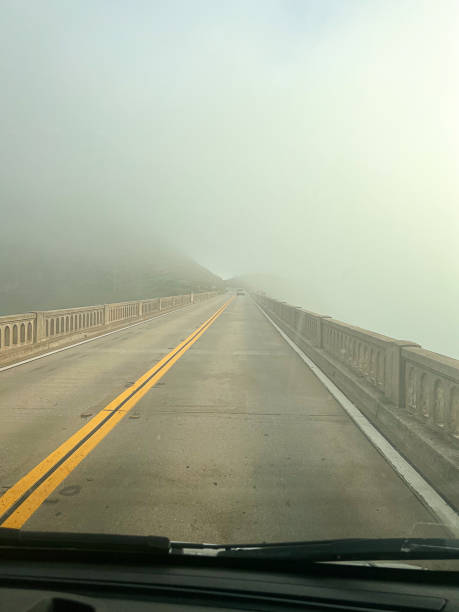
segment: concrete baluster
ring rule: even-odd
[[[33,343],[37,343],[44,339],[45,335],[44,313],[42,311],[38,311],[34,313],[35,315],[35,332],[33,340]]]
[[[103,323],[105,326],[109,325],[110,321],[110,305],[108,304],[104,304],[104,314]]]

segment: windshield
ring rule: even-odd
[[[0,29],[1,130],[0,299],[0,526],[23,532],[160,536],[172,541],[234,545],[360,539],[379,541],[388,558],[397,551],[381,544],[386,538],[416,539],[416,546],[402,546],[406,559],[425,549],[418,543],[425,538],[440,542],[459,537],[459,300],[458,115],[459,5],[456,1],[336,0],[117,2],[44,0],[33,2],[3,1]]]

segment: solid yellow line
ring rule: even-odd
[[[157,383],[178,360],[205,332],[210,326],[223,312],[232,300],[232,297],[206,321],[153,367],[144,374],[130,387],[121,393],[79,430],[21,479],[0,498],[0,516],[4,513],[31,487],[107,416],[107,412],[115,410],[117,406],[144,383],[151,375],[153,377],[130,398],[126,402],[108,421],[83,444],[42,483],[23,502],[0,526],[14,528],[20,528],[54,490],[123,418],[153,386]]]

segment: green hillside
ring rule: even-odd
[[[66,247],[65,240],[55,241],[49,246],[29,244],[9,244],[7,249],[0,249],[0,315],[56,308],[62,308],[129,300],[219,289],[223,287],[223,280],[186,256],[164,246],[122,244],[90,244]]]

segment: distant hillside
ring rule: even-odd
[[[53,240],[52,245],[16,244],[2,245],[0,253],[0,315],[20,313],[29,311],[71,307],[113,302],[209,290],[223,287],[223,280],[189,258],[169,248],[155,244],[131,244],[127,242],[102,245],[98,243],[81,245],[77,247],[66,245],[63,237],[60,242]]]

